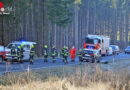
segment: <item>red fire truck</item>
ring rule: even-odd
[[[110,38],[108,36],[98,35],[87,35],[85,38],[84,42],[84,46],[83,46],[85,50],[94,50],[95,52],[95,50],[99,52],[100,54],[106,56],[104,55],[108,55],[109,48],[110,44]]]

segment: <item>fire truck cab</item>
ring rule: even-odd
[[[108,55],[109,48],[110,42],[110,38],[106,36],[94,35],[88,35],[85,37],[84,46],[83,45],[84,49],[89,50],[97,50],[97,52],[98,52],[102,55]]]

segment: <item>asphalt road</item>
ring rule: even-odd
[[[0,64],[0,73],[2,74],[8,72],[19,72],[31,69],[35,70],[33,69],[44,69],[57,67],[61,67],[65,66],[65,64],[63,63],[61,58],[57,58],[57,59],[56,63],[52,63],[52,59],[50,58],[49,58],[47,63],[44,63],[43,59],[41,58],[37,59],[36,60],[35,58],[34,63],[33,65],[29,65],[29,62],[24,62],[24,64],[17,64],[17,62],[14,62],[13,64],[9,62],[5,62]],[[101,63],[102,62],[103,62],[107,61],[111,63],[112,63],[114,58],[116,64],[116,61],[120,60],[129,59],[130,59],[130,54],[119,53],[121,54],[114,56],[116,57],[112,56],[102,57]],[[67,64],[66,65],[74,65],[79,64],[78,57],[76,57],[75,62],[70,62],[70,56],[68,59],[69,63]],[[82,63],[86,63],[88,62],[84,62]]]

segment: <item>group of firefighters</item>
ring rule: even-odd
[[[66,46],[65,45],[62,49],[61,53],[62,59],[62,60],[66,65],[68,62],[68,60],[67,59],[70,53],[71,58],[71,62],[74,62],[75,61],[76,53],[76,48],[74,46],[69,50],[70,49]],[[19,47],[18,45],[17,51],[15,51],[15,47],[13,44],[11,50],[12,61],[17,54],[18,63],[21,63],[22,65],[23,61],[24,53],[23,55],[24,49],[23,45],[22,43]],[[53,64],[54,63],[56,62],[56,58],[58,55],[58,53],[55,47],[56,46],[53,46],[50,54],[51,54]],[[48,46],[46,45],[45,44],[43,52],[44,58],[44,62],[48,62],[48,55],[49,57]],[[30,51],[30,64],[33,64],[34,62],[34,58],[35,52],[34,45],[32,45]],[[82,49],[80,49],[77,55],[79,56],[79,62],[81,65],[82,61]]]

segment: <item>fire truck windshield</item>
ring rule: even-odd
[[[94,39],[86,38],[86,43],[89,44],[97,44],[98,43],[98,39]]]

